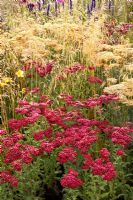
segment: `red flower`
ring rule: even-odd
[[[43,139],[44,137],[44,131],[38,131],[40,132],[35,132],[33,133],[34,139],[38,141]]]
[[[12,162],[11,164],[14,170],[17,171],[21,171],[22,169],[22,162],[19,160]]]
[[[0,135],[5,135],[6,134],[6,130],[2,129],[0,129]]]
[[[117,150],[116,154],[119,156],[123,156],[124,155],[124,151],[120,149],[118,150]]]
[[[26,164],[30,164],[33,160],[33,159],[30,154],[26,151],[25,150],[22,154],[22,161]]]
[[[73,189],[77,188],[83,185],[83,181],[82,183],[81,179],[78,178],[78,173],[75,171],[71,169],[70,169],[67,175],[66,173],[61,180],[61,184],[64,188],[65,187]]]
[[[12,175],[9,171],[2,171],[4,172],[0,172],[0,178],[2,183],[9,183],[12,185],[10,186],[17,187],[18,185],[18,181],[16,177]]]
[[[90,65],[89,70],[95,70],[97,68],[95,66],[91,66]]]
[[[90,76],[89,75],[88,80],[90,83],[95,83],[102,84],[103,82],[100,78],[92,76]]]
[[[82,167],[82,169],[87,170],[93,165],[93,160],[90,154],[84,154],[83,156],[85,160],[84,161]]]
[[[101,158],[106,161],[110,160],[109,159],[110,153],[106,148],[102,148],[100,151]]]
[[[71,162],[75,161],[77,154],[76,150],[75,152],[74,149],[71,147],[67,147],[65,148],[58,154],[57,161],[58,161],[62,164],[67,163],[65,162],[71,161]]]
[[[54,148],[54,144],[46,141],[44,141],[41,143],[41,147],[44,152],[51,153],[52,152]]]

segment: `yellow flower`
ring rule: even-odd
[[[22,88],[22,93],[24,94],[26,92],[26,88]]]
[[[13,82],[11,78],[7,77],[3,78],[3,80],[4,83],[9,83]]]
[[[17,77],[21,78],[24,77],[24,72],[22,70],[18,70],[16,73]]]
[[[0,87],[3,87],[7,85],[6,83],[2,82],[0,82]]]

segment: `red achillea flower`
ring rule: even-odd
[[[53,125],[57,124],[58,125],[64,128],[65,126],[65,125],[62,119],[54,110],[46,109],[45,108],[44,115],[49,123]]]
[[[19,147],[17,146],[13,146],[15,147],[11,147],[7,152],[5,156],[5,163],[7,163],[7,164],[17,160],[21,159],[22,155],[22,153]]]
[[[14,119],[10,119],[8,122],[9,128],[11,128],[13,130],[19,130],[23,125],[22,121],[20,120]]]
[[[58,155],[57,159],[56,160],[62,164],[63,164],[69,161],[74,162],[77,156],[77,152],[75,151],[74,150],[72,147],[67,147],[63,149]]]
[[[2,153],[3,149],[2,150],[2,145],[0,145],[0,155]]]
[[[33,135],[35,140],[39,141],[43,139],[44,137],[44,131],[40,131],[38,132],[34,132]]]
[[[30,164],[33,160],[33,159],[29,153],[27,152],[29,151],[23,151],[22,154],[22,162],[24,162],[26,164]]]
[[[131,130],[129,127],[114,127],[112,131],[114,132],[108,136],[111,137],[113,143],[121,145],[125,147],[132,141],[132,137],[128,134],[132,131]]]
[[[102,176],[105,172],[106,169],[103,163],[103,160],[100,158],[99,158],[95,160],[92,167],[92,172],[95,176],[96,175]]]
[[[120,149],[121,150],[117,150],[116,154],[119,156],[123,156],[124,155],[124,151]]]
[[[27,152],[34,156],[38,156],[39,154],[39,149],[37,147],[29,145],[25,145],[24,147]]]
[[[43,141],[41,144],[41,147],[43,151],[47,153],[51,153],[52,152],[54,148],[54,145],[51,141],[51,143],[47,141]]]
[[[102,148],[100,151],[101,158],[106,161],[110,160],[109,159],[110,153],[107,149],[108,148]]]
[[[31,104],[27,101],[23,100],[19,100],[18,103],[20,106],[23,106]]]
[[[113,164],[110,162],[109,161],[106,165],[105,175],[104,173],[103,178],[103,180],[110,181],[115,178],[117,174],[116,175],[116,171]]]
[[[52,62],[50,63],[49,63],[44,66],[40,65],[36,67],[36,72],[40,75],[38,76],[43,77],[47,75],[47,74],[51,74],[49,73],[51,72],[53,68],[53,64],[55,63]]]
[[[104,163],[102,158],[99,158],[95,160],[92,167],[92,173],[95,175],[101,176],[103,179],[104,180],[110,181],[114,178],[116,177],[116,172],[114,167],[112,163],[110,162]]]
[[[52,132],[54,131],[50,128],[44,131],[45,138],[46,137],[47,138],[51,138],[52,136]]]
[[[78,64],[76,64],[74,65],[64,69],[65,74],[71,74],[75,73],[79,71],[81,71],[85,69],[85,66]]]
[[[91,66],[90,65],[89,70],[95,70],[97,68],[95,66]]]
[[[4,172],[0,172],[0,178],[2,183],[10,183],[11,186],[16,187],[18,186],[18,181],[16,177],[12,175],[9,171],[2,171]]]
[[[90,83],[95,83],[102,84],[103,82],[100,78],[92,76],[90,76],[89,75],[88,80]]]
[[[72,169],[70,169],[67,175],[66,173],[61,180],[61,184],[64,188],[65,187],[73,189],[77,188],[83,185],[83,181],[82,183],[81,179],[78,178],[78,173]]]
[[[21,171],[22,169],[22,164],[21,160],[19,160],[12,162],[11,165],[15,171]]]
[[[87,170],[93,165],[93,160],[90,154],[84,154],[83,156],[85,160],[83,162],[82,169]]]
[[[33,94],[40,92],[40,88],[38,87],[36,87],[32,89],[31,92]]]
[[[6,130],[2,129],[0,129],[0,135],[5,135],[7,133]]]
[[[22,67],[23,72],[24,71],[27,71],[31,69],[31,66],[30,65],[26,65]]]

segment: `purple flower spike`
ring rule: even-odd
[[[44,5],[45,4],[45,0],[42,0],[42,4]]]
[[[27,6],[30,12],[32,12],[34,7],[34,4],[33,3],[29,3]]]
[[[92,0],[91,6],[90,8],[91,12],[94,8],[95,10],[96,5],[96,1],[94,0]]]
[[[47,13],[46,11],[47,16],[49,16],[50,8],[50,4],[49,2],[47,9]]]
[[[109,10],[111,10],[112,3],[111,0],[109,0]]]
[[[63,10],[65,5],[63,1],[62,4]]]
[[[38,6],[38,9],[40,12],[41,8],[41,3],[39,2],[37,2]]]
[[[58,7],[58,2],[55,0],[55,13],[57,17]]]
[[[71,12],[73,8],[73,4],[72,0],[70,0],[69,3],[70,8],[70,12]]]
[[[90,7],[88,3],[87,10],[87,14],[90,15],[91,15]]]

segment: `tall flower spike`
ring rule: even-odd
[[[48,3],[47,12],[46,11],[47,16],[49,16],[50,10],[50,3]]]
[[[45,4],[45,0],[42,0],[42,4],[44,5]]]
[[[58,13],[58,4],[57,0],[55,0],[55,13],[56,17]]]
[[[96,5],[96,1],[94,0],[92,0],[91,6],[90,8],[91,12],[94,8],[95,10]]]
[[[32,12],[34,7],[34,4],[32,3],[30,3],[26,6],[28,6],[29,12]]]
[[[87,8],[87,14],[90,15],[91,15],[90,7],[88,3]]]
[[[72,0],[70,0],[69,3],[70,9],[70,13],[71,13],[73,8],[73,4]]]
[[[38,10],[41,11],[41,4],[38,0],[37,4],[38,6]]]
[[[111,0],[109,0],[109,10],[111,10],[112,3]]]

